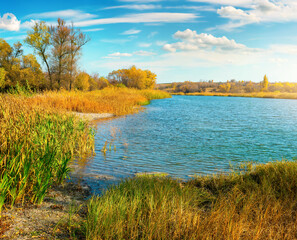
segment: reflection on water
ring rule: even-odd
[[[84,178],[93,188],[98,188],[103,184],[116,183],[119,179],[129,177],[141,172],[166,172],[173,176],[185,179],[196,174],[209,174],[221,171],[230,171],[230,165],[245,161],[265,162],[284,158],[291,159],[297,155],[297,100],[239,98],[191,96],[173,96],[173,98],[153,101],[144,112],[98,123],[98,132],[96,136],[96,156],[90,160],[84,171]],[[92,176],[110,176],[105,183]]]

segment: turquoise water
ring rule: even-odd
[[[112,181],[131,176],[139,172],[165,172],[175,177],[186,179],[196,174],[209,174],[230,171],[230,165],[245,161],[252,161],[262,163],[285,158],[292,159],[297,156],[297,100],[240,98],[193,96],[174,96],[170,99],[156,100],[151,102],[142,113],[132,115],[98,123],[98,132],[96,136],[96,156],[90,160],[85,172],[91,182],[96,185],[95,174],[108,175],[114,178]],[[105,156],[101,151],[107,140],[107,150]]]

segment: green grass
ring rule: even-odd
[[[267,164],[254,166],[250,165],[228,175],[219,175],[200,177],[183,183],[177,180],[161,177],[139,177],[124,181],[118,185],[112,187],[100,197],[94,197],[89,201],[87,218],[84,227],[84,231],[87,239],[203,239],[297,239],[297,162],[282,161]]]

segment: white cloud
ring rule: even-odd
[[[59,18],[70,19],[81,20],[85,19],[89,19],[97,17],[98,16],[93,14],[82,12],[84,11],[76,10],[69,9],[67,10],[55,11],[40,13],[34,13],[26,16],[25,18],[45,19],[54,19]]]
[[[275,53],[277,53],[289,55],[297,55],[297,45],[283,44],[274,44],[270,46],[270,50]]]
[[[166,6],[162,8],[167,9],[185,9],[189,10],[202,11],[206,11],[215,12],[217,9],[213,7],[209,6],[188,6],[182,5],[180,6]]]
[[[141,32],[141,30],[131,29],[126,31],[125,31],[121,34],[124,35],[133,35],[137,34]]]
[[[156,31],[153,32],[151,32],[148,36],[148,38],[152,38],[159,33]]]
[[[107,7],[102,10],[117,9],[127,9],[140,10],[144,10],[159,9],[163,6],[159,5],[149,4],[130,4],[128,5],[123,5],[108,7]]]
[[[297,5],[296,1],[292,0],[254,0],[250,6],[246,10],[235,8],[235,4],[230,4],[231,6],[222,7],[216,11],[221,17],[226,18],[230,20],[230,22],[226,24],[218,27],[227,30],[231,30],[238,27],[253,23],[278,22],[297,22]]]
[[[287,63],[290,61],[288,59],[282,58],[270,58],[270,60],[269,58],[270,62],[280,64]]]
[[[81,30],[84,32],[95,32],[105,30],[102,28],[92,28],[94,29],[89,29]]]
[[[129,23],[168,23],[187,22],[197,20],[198,16],[192,13],[177,13],[159,12],[156,12],[152,13],[148,13],[136,14],[126,15],[121,17],[107,18],[97,19],[82,21],[74,23],[76,27],[83,27],[104,24]]]
[[[125,53],[115,52],[116,53],[109,54],[108,57],[130,57],[133,55],[129,53]]]
[[[133,53],[134,55],[145,56],[151,56],[156,54],[157,53],[147,51],[139,50],[141,51],[137,51]]]
[[[139,46],[142,47],[147,48],[151,46],[153,44],[151,43],[139,43]]]
[[[128,38],[124,39],[101,39],[100,41],[102,42],[116,44],[124,44],[130,41],[131,41],[131,39],[127,39]]]
[[[233,40],[226,38],[225,36],[221,37],[214,37],[213,35],[204,33],[199,34],[195,31],[188,29],[184,31],[178,31],[172,36],[177,39],[182,41],[170,44],[165,44],[163,47],[164,50],[171,52],[175,52],[179,50],[182,51],[195,51],[203,49],[203,50],[218,51],[232,51],[236,50],[245,51],[250,51],[245,45],[237,43]]]
[[[240,6],[243,7],[248,7],[252,5],[255,1],[256,0],[189,0],[187,1],[194,2],[199,2],[212,4],[221,5]]]
[[[164,41],[156,41],[156,45],[159,46],[163,46],[168,42]]]
[[[131,57],[136,55],[141,56],[152,56],[156,54],[154,52],[150,52],[141,50],[140,51],[136,51],[132,53],[125,53],[117,52],[107,55],[109,56],[103,57],[106,58],[114,58],[127,57]]]
[[[27,21],[21,24],[21,27],[26,29],[30,29],[34,26],[36,22],[39,22],[35,20],[29,20],[31,21]]]
[[[17,19],[15,15],[11,13],[5,13],[2,18],[0,14],[0,29],[8,30],[9,31],[19,31],[21,22]]]
[[[7,41],[10,40],[22,40],[26,38],[28,36],[26,35],[19,35],[17,36],[7,37],[3,39]]]
[[[146,3],[159,2],[163,0],[120,0],[119,1],[123,2],[127,2],[142,3]]]

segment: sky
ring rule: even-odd
[[[122,0],[53,0],[44,2],[39,0],[1,1],[0,14],[0,38],[4,38],[10,44],[19,41],[23,41],[27,33],[36,21],[45,21],[50,25],[54,25],[59,17],[74,25],[90,37],[90,41],[84,46],[80,63],[80,70],[105,76],[113,70],[129,67],[135,65],[142,69],[148,69],[157,74],[157,83],[165,83],[187,81],[204,81],[213,80],[218,82],[232,79],[259,82],[266,73],[270,82],[297,82],[297,0],[291,0]],[[25,54],[33,52],[26,44],[24,48]]]

